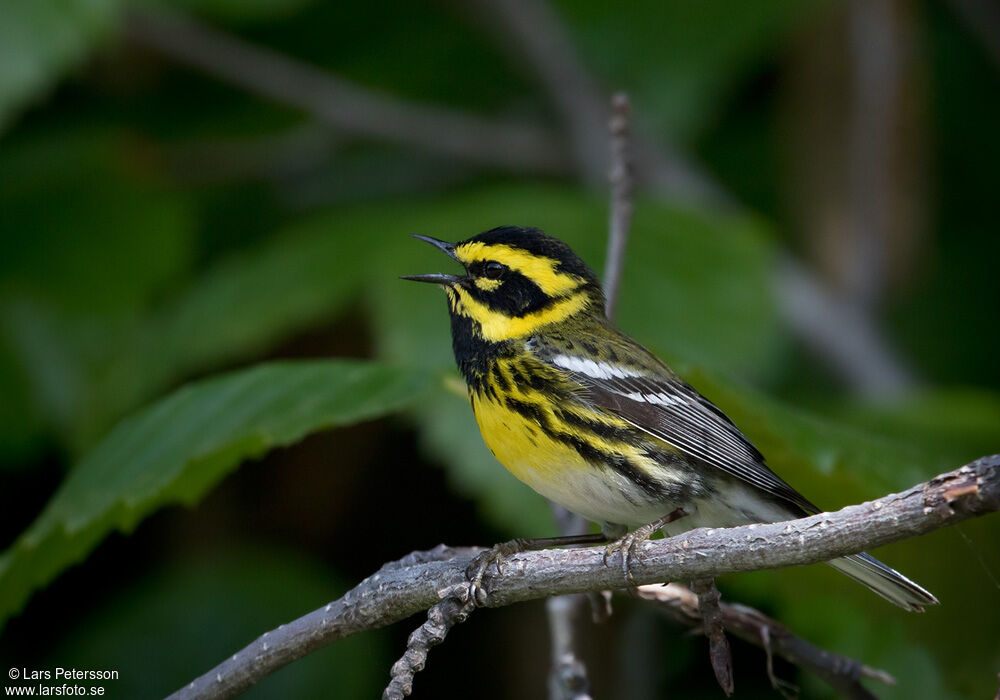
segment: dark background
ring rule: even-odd
[[[483,448],[452,366],[444,301],[437,290],[400,283],[397,275],[449,270],[449,261],[406,236],[417,232],[455,241],[500,224],[537,225],[568,242],[600,271],[608,221],[606,107],[612,91],[628,91],[634,108],[638,191],[618,316],[622,328],[658,353],[734,418],[782,476],[823,507],[834,508],[901,489],[1000,446],[1000,338],[996,198],[1000,152],[1000,18],[993,4],[978,0],[567,2],[404,2],[39,0],[0,4],[0,548],[0,666],[118,669],[122,679],[105,683],[110,698],[162,697],[266,631],[325,603],[391,559],[440,543],[473,544],[556,533],[546,503],[503,471]],[[1000,665],[1000,521],[994,516],[884,549],[878,555],[933,591],[944,604],[921,615],[905,614],[822,566],[722,578],[723,597],[757,606],[817,644],[893,673],[900,682],[880,697],[992,698]],[[118,472],[101,472],[101,446],[117,423],[186,384],[267,361],[334,357],[381,361],[426,387],[333,428],[296,418],[302,439],[265,441],[198,483],[188,473],[137,506]],[[478,612],[450,635],[416,680],[416,697],[545,698],[549,639],[542,603]],[[703,641],[623,599],[605,628],[588,628],[582,643],[596,698],[718,697]],[[339,642],[262,682],[249,697],[374,697],[418,618]],[[737,697],[772,697],[761,650],[735,642]],[[76,464],[83,466],[49,512],[68,528],[37,547],[27,531]],[[789,263],[848,313],[848,322],[813,305],[790,280]],[[822,684],[779,662],[775,671],[809,698],[830,695]],[[877,343],[837,365],[828,348],[870,331]],[[540,134],[542,146],[522,148],[495,135],[499,124]],[[474,120],[471,143],[456,144],[455,115]],[[121,511],[86,510],[104,496],[128,505]],[[167,441],[154,436],[134,448],[147,456]],[[102,534],[73,549],[99,520]],[[303,403],[326,387],[302,386]],[[802,302],[810,325],[788,312]],[[277,78],[266,69],[294,60]]]

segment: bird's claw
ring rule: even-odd
[[[631,570],[633,561],[641,562],[642,555],[641,546],[656,530],[647,530],[647,526],[643,526],[606,545],[603,560],[604,565],[608,567],[608,559],[617,552],[621,552],[621,565],[622,571],[629,585],[634,585],[634,577]]]
[[[620,538],[606,545],[603,560],[604,565],[608,566],[608,557],[620,551],[622,558],[622,570],[625,578],[630,586],[635,585],[631,569],[633,560],[641,563],[642,557],[641,545],[664,526],[688,514],[683,508],[678,508],[670,513],[655,521],[642,526],[631,532],[627,533]]]
[[[485,605],[487,598],[487,594],[483,587],[482,583],[485,573],[491,564],[495,564],[498,576],[503,574],[503,560],[507,557],[522,552],[526,550],[526,541],[520,538],[500,543],[476,556],[470,563],[466,570],[466,576],[470,582],[470,595],[477,605]]]

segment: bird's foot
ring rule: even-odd
[[[532,541],[522,538],[517,538],[506,542],[500,543],[476,556],[466,569],[466,576],[470,582],[470,593],[472,598],[479,606],[486,603],[487,596],[482,587],[482,581],[486,571],[490,566],[495,564],[498,576],[503,574],[503,561],[506,557],[532,549]]]
[[[495,564],[498,576],[503,574],[502,566],[504,558],[527,551],[534,551],[552,547],[606,543],[607,538],[602,534],[580,534],[541,538],[518,538],[498,544],[475,557],[466,569],[466,575],[470,582],[473,599],[480,605],[485,604],[487,595],[482,586],[483,577],[490,565]]]
[[[641,545],[664,526],[688,514],[683,508],[678,508],[655,521],[639,527],[607,545],[605,549],[603,560],[604,564],[608,566],[608,559],[616,553],[621,553],[621,564],[623,573],[630,586],[634,584],[634,578],[631,570],[633,561],[641,562],[642,556]]]
[[[606,546],[603,558],[605,566],[607,567],[609,558],[620,552],[622,570],[630,586],[635,584],[631,568],[633,560],[641,561],[641,554],[640,545],[656,532],[656,528],[651,523],[640,527],[633,531],[610,543]]]

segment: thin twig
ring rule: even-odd
[[[612,116],[609,124],[611,135],[611,164],[609,175],[611,190],[611,201],[609,217],[609,232],[603,285],[606,296],[606,316],[613,320],[615,315],[623,269],[625,252],[633,209],[633,184],[630,137],[630,105],[627,95],[620,93],[612,98]]]
[[[158,8],[155,12],[134,10],[127,14],[125,25],[126,36],[135,43],[213,76],[237,85],[255,94],[302,110],[319,122],[348,133],[414,146],[432,152],[509,170],[553,174],[566,174],[570,169],[569,158],[560,149],[558,141],[548,129],[528,124],[497,121],[453,110],[407,101],[361,86],[288,56],[211,28],[183,15]]]
[[[1000,454],[985,457],[902,492],[832,513],[823,513],[794,521],[718,529],[698,529],[670,538],[640,544],[642,555],[632,568],[632,577],[637,585],[673,580],[691,580],[739,572],[821,562],[906,539],[1000,509]],[[267,634],[172,695],[172,700],[233,697],[278,669],[336,639],[396,622],[440,602],[438,592],[456,584],[467,584],[466,568],[481,548],[449,549],[443,546],[385,566],[341,598]],[[502,571],[483,580],[486,607],[496,607],[563,594],[626,588],[630,585],[621,567],[604,565],[604,547],[534,551],[509,556]],[[771,635],[777,650],[777,635]]]
[[[723,603],[719,607],[723,624],[728,631],[743,640],[762,647],[767,655],[767,671],[773,686],[780,691],[789,684],[775,677],[771,660],[772,651],[793,664],[812,673],[827,683],[843,697],[860,700],[871,700],[875,696],[860,683],[860,678],[870,678],[893,686],[896,680],[887,672],[869,667],[855,660],[826,651],[795,635],[781,624],[749,606]],[[636,589],[635,595],[656,605],[656,609],[678,623],[696,629],[704,628],[697,595],[689,589],[674,583],[665,586],[645,585]]]
[[[721,597],[713,578],[703,578],[691,582],[691,589],[697,598],[698,610],[702,618],[705,635],[708,639],[710,647],[710,660],[718,683],[727,696],[732,696],[734,688],[734,681],[731,650],[725,634],[723,617],[720,606]]]
[[[430,648],[442,643],[452,626],[465,621],[476,606],[469,583],[465,582],[450,587],[441,593],[442,601],[429,609],[426,621],[411,634],[408,640],[407,648],[402,657],[392,666],[390,683],[383,692],[383,700],[401,700],[411,694],[414,675],[424,668]]]

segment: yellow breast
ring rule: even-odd
[[[473,393],[472,405],[484,442],[499,461],[520,480],[539,491],[546,493],[545,483],[559,480],[560,473],[569,470],[592,469],[575,450],[563,442],[554,440],[541,429],[539,422],[509,408],[492,398]],[[548,420],[552,420],[551,410],[541,405],[535,405],[537,410],[544,413]]]
[[[472,404],[484,441],[497,459],[516,477],[537,492],[589,520],[600,523],[618,523],[634,526],[649,522],[672,509],[662,498],[652,496],[622,474],[606,465],[592,463],[583,458],[573,445],[549,435],[538,420],[523,414],[486,395],[473,393]],[[590,435],[588,442],[606,453],[629,459],[636,468],[645,471],[662,471],[633,446],[609,443]],[[556,420],[554,412],[543,403],[532,404],[539,412],[548,429],[569,428],[566,424]],[[661,472],[656,478],[666,481],[676,477]]]

